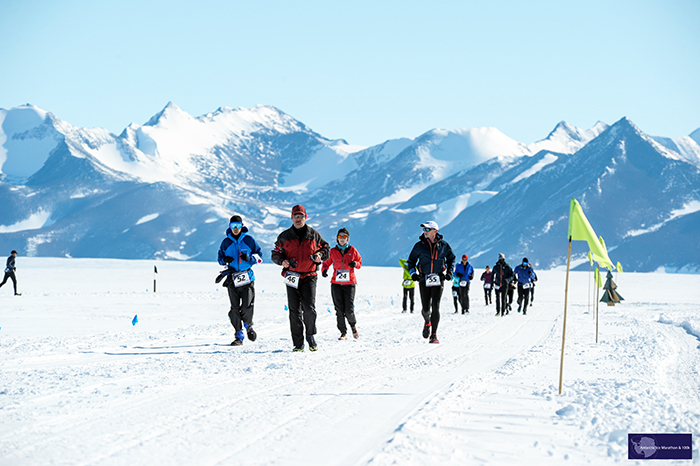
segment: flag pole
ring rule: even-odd
[[[596,282],[596,310],[595,314],[596,320],[596,343],[598,343],[598,338],[599,318],[599,314],[598,310],[599,302],[599,289]]]
[[[562,344],[562,348],[560,364],[559,390],[559,394],[563,393],[562,392],[563,372],[564,358],[565,338],[566,330],[567,310],[568,292],[569,274],[570,266],[570,262],[572,243],[572,238],[573,237],[569,236],[568,249],[567,264],[566,279],[565,290],[564,313],[563,323]]]
[[[589,286],[587,295],[588,301],[588,312],[591,312],[591,306],[590,299],[592,290],[591,289],[591,262],[589,259]]]

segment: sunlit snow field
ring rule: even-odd
[[[635,464],[627,459],[627,433],[694,433],[693,463],[699,463],[700,401],[700,288],[697,275],[615,273],[623,303],[614,307],[600,306],[599,343],[595,342],[594,304],[589,305],[589,274],[578,271],[570,275],[563,395],[558,395],[565,271],[539,271],[534,305],[526,315],[495,316],[495,306],[485,306],[480,283],[472,286],[470,315],[455,314],[449,289],[443,295],[439,346],[422,339],[419,296],[415,314],[401,314],[401,269],[368,266],[358,271],[356,306],[360,339],[339,342],[328,279],[319,279],[317,299],[319,352],[292,353],[284,285],[276,265],[257,265],[255,325],[259,340],[230,348],[234,332],[227,318],[228,300],[225,290],[213,282],[220,268],[216,263],[17,258],[20,298],[12,295],[11,282],[0,289],[0,464],[131,465],[356,465],[484,464],[488,465]],[[156,294],[153,290],[153,265],[158,267]]]

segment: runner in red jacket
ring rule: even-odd
[[[304,330],[310,351],[316,351],[318,347],[314,337],[316,333],[316,317],[315,302],[318,265],[328,258],[329,245],[318,232],[306,224],[306,215],[305,208],[299,204],[292,208],[292,216],[293,226],[281,233],[276,240],[274,249],[271,254],[271,258],[274,263],[283,267],[282,275],[285,279],[287,293],[291,333],[295,351],[304,351]]]
[[[346,318],[356,340],[359,336],[356,326],[356,319],[354,311],[354,300],[357,281],[356,280],[355,270],[361,267],[362,259],[357,249],[349,244],[349,232],[345,227],[337,231],[337,246],[331,249],[329,257],[322,265],[322,274],[324,278],[328,276],[328,271],[332,263],[334,271],[331,281],[331,292],[336,312],[338,329],[341,333],[339,340],[347,340]]]

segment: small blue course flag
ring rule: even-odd
[[[329,307],[327,307],[328,314],[329,313],[331,313],[331,311]]]
[[[136,314],[132,320],[132,326],[135,326],[138,321],[137,315]]]
[[[286,304],[284,307],[285,312],[286,311],[288,311],[288,307]]]

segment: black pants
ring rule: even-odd
[[[407,298],[410,299],[410,312],[414,312],[415,292],[415,287],[411,288],[405,288],[404,286],[403,291],[403,311],[405,312],[407,309]]]
[[[235,288],[232,283],[228,288],[228,293],[231,305],[228,315],[232,325],[237,332],[243,329],[243,323],[247,324],[252,327],[253,319],[255,293],[253,281],[250,284]]]
[[[534,300],[535,284],[533,283],[531,284],[530,293],[530,303],[534,302]]]
[[[5,275],[3,280],[1,284],[0,282],[0,287],[2,287],[7,281],[9,277],[13,282],[14,289],[14,293],[17,294],[17,282],[16,277],[14,272],[5,272]]]
[[[512,304],[515,290],[515,287],[508,285],[508,303],[509,309]]]
[[[356,319],[354,311],[354,300],[356,289],[356,285],[349,285],[331,284],[331,294],[336,312],[337,322],[337,326],[342,335],[347,333],[346,319],[351,328],[354,328],[356,324]]]
[[[490,288],[484,288],[484,293],[486,306],[492,302],[492,287],[488,287]]]
[[[496,309],[496,314],[504,315],[506,311],[507,307],[507,297],[508,285],[505,285],[496,290],[495,289]]]
[[[518,284],[518,297],[517,302],[520,308],[522,305],[522,311],[524,314],[527,312],[527,308],[529,303],[530,293],[530,289],[523,288],[522,284]]]
[[[294,347],[298,348],[304,346],[304,329],[307,336],[317,334],[316,327],[316,315],[315,304],[317,276],[308,276],[299,280],[298,288],[287,286],[287,292],[291,333]]]
[[[422,303],[422,314],[426,323],[430,322],[432,328],[431,332],[436,334],[440,318],[440,302],[443,290],[444,284],[442,281],[440,286],[426,287],[424,280],[419,283],[420,294]]]
[[[462,313],[468,312],[470,307],[470,303],[469,294],[470,283],[467,283],[466,286],[460,286],[458,290],[459,298],[460,303],[462,308]]]

